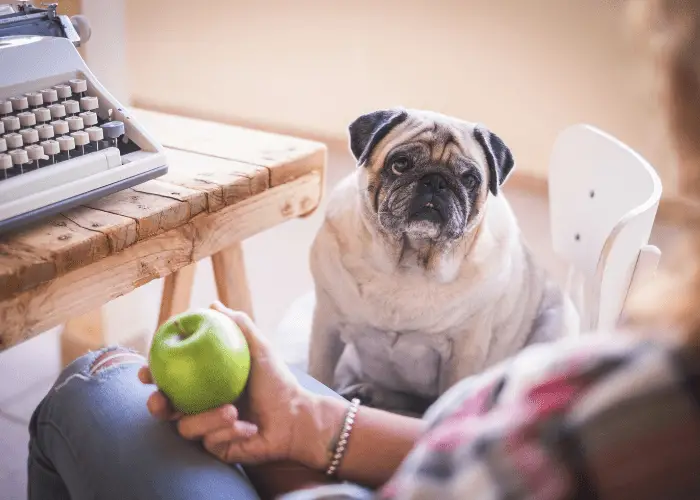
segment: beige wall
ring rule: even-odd
[[[658,116],[648,93],[650,83],[647,70],[622,26],[622,1],[580,0],[209,0],[205,2],[168,0],[127,0],[126,29],[130,96],[136,105],[164,108],[193,115],[343,139],[347,124],[361,112],[392,105],[427,108],[486,123],[513,148],[522,171],[546,174],[549,150],[557,132],[568,124],[585,121],[606,129],[642,152],[659,169],[667,192],[673,190],[672,162],[662,139],[656,135]]]

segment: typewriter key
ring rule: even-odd
[[[81,155],[85,155],[85,146],[89,144],[90,140],[87,132],[81,130],[81,131],[72,132],[70,135],[74,140],[77,148],[79,148]]]
[[[63,100],[64,101],[71,97],[72,93],[70,85],[60,84],[52,87],[56,90],[58,98]]]
[[[104,132],[105,139],[110,140],[110,144],[117,148],[117,142],[119,137],[123,136],[125,132],[124,123],[120,121],[112,121],[105,123],[101,126]]]
[[[43,95],[39,92],[29,92],[24,94],[28,101],[29,106],[34,109],[43,106]]]
[[[12,103],[8,100],[0,100],[0,116],[8,115],[12,113]]]
[[[49,105],[54,103],[57,102],[58,98],[57,91],[54,89],[45,89],[40,91],[42,95],[43,101],[46,105]]]
[[[72,100],[66,100],[63,104],[66,110],[66,113],[70,115],[75,115],[79,113],[80,111],[80,105],[78,101]]]
[[[12,168],[13,164],[12,161],[12,157],[8,154],[0,153],[0,168],[4,173],[4,177],[6,180],[8,176],[7,171]]]
[[[23,146],[23,136],[18,133],[13,132],[4,136],[8,149],[12,150],[20,148]]]
[[[99,141],[103,140],[103,136],[104,137],[102,128],[98,127],[90,127],[84,130],[88,133],[90,142],[93,143],[96,150],[99,150]]]
[[[15,96],[17,97],[12,97],[8,100],[12,103],[12,107],[14,111],[18,112],[26,110],[28,107],[28,101],[26,96]]]
[[[8,116],[0,119],[4,126],[5,133],[9,133],[14,132],[20,129],[20,124],[19,119],[15,116]]]
[[[87,91],[87,84],[86,80],[82,79],[73,79],[68,82],[74,94],[78,94],[81,98],[83,95],[83,93]]]
[[[40,160],[44,158],[44,151],[42,146],[34,144],[35,145],[31,145],[24,147],[27,152],[29,161],[34,163],[35,168],[40,168]]]
[[[80,104],[81,108],[85,111],[91,111],[98,108],[98,98],[93,96],[85,96],[80,99]]]
[[[19,132],[23,140],[23,145],[30,145],[39,142],[39,135],[37,130],[32,128],[24,129]]]
[[[44,107],[42,107],[32,110],[36,118],[37,123],[45,124],[51,120],[51,113],[49,109]]]
[[[61,136],[69,133],[70,129],[68,123],[64,120],[56,120],[49,123],[53,128],[56,135]]]
[[[58,143],[61,151],[66,153],[67,158],[70,159],[70,152],[75,149],[75,141],[73,137],[67,135],[56,138]]]
[[[88,111],[78,114],[83,120],[85,127],[90,127],[94,126],[98,124],[98,117],[96,113],[92,111]]]
[[[34,113],[29,111],[25,111],[17,114],[17,116],[20,122],[20,126],[23,128],[33,127],[36,123],[36,117]]]
[[[55,157],[60,151],[59,143],[55,140],[47,140],[40,143],[46,156],[50,157],[52,165],[55,163]]]
[[[50,139],[54,137],[54,129],[52,125],[46,124],[42,124],[35,127],[41,140],[45,140]]]
[[[12,159],[13,166],[20,166],[20,171],[23,175],[25,166],[29,161],[28,154],[26,150],[22,149],[15,149],[8,153]]]
[[[51,117],[55,119],[59,119],[65,117],[66,115],[66,109],[64,105],[62,104],[53,104],[49,106],[49,109],[51,113]]]
[[[77,116],[70,116],[72,117],[67,117],[65,121],[68,123],[69,129],[71,131],[75,131],[82,130],[84,127],[83,120],[81,117]]]

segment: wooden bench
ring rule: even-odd
[[[307,216],[317,208],[322,197],[327,154],[325,146],[320,143],[226,125],[135,109],[134,114],[167,150],[169,171],[167,175],[74,209],[21,232],[0,239],[0,351],[65,322],[62,341],[64,363],[83,352],[113,342],[128,343],[129,339],[104,338],[100,306],[155,279],[165,278],[159,321],[188,308],[195,262],[211,256],[219,299],[231,307],[251,312],[250,295],[247,286],[240,241],[292,218]]]

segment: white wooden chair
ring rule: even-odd
[[[615,328],[623,315],[625,302],[630,292],[648,280],[656,270],[660,257],[660,250],[648,244],[662,191],[661,181],[652,166],[631,148],[608,134],[588,125],[580,124],[564,129],[556,140],[551,155],[549,169],[549,194],[552,241],[554,252],[570,266],[566,288],[577,307],[581,321],[581,331],[608,330]]]

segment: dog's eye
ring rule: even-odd
[[[407,157],[397,157],[392,161],[391,166],[392,171],[395,175],[399,175],[407,171],[410,167],[410,163]]]
[[[471,189],[477,186],[478,180],[474,174],[470,173],[467,173],[462,176],[462,181],[464,185],[467,189]]]

